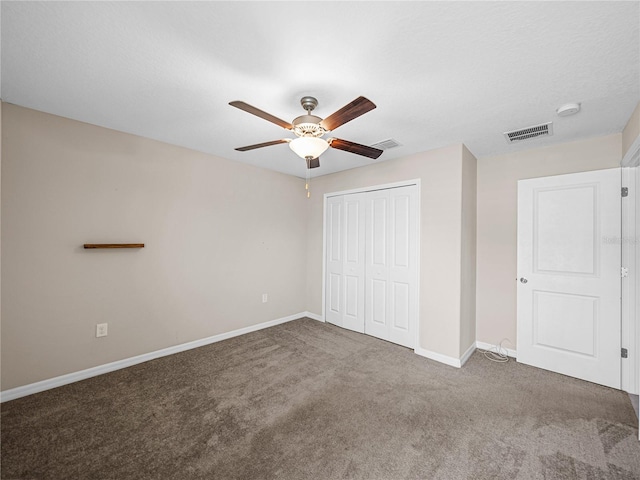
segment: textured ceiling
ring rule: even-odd
[[[384,152],[377,162],[462,142],[479,157],[622,131],[640,97],[640,2],[69,2],[1,2],[1,96],[4,101],[303,177],[305,163],[284,144],[242,153],[233,148],[293,136],[277,126],[229,106],[228,101],[242,100],[288,121],[301,114],[300,97],[313,94],[320,102],[314,113],[324,118],[361,94],[375,102],[379,108],[335,130],[333,136],[369,145],[392,137],[403,145]],[[321,157],[321,167],[312,172],[321,175],[372,163],[370,159],[331,149]],[[508,146],[502,132],[553,120],[555,135]],[[556,117],[555,108],[566,102],[582,102],[582,112],[572,117]]]

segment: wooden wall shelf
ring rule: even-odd
[[[84,244],[84,249],[105,249],[126,248],[144,248],[144,243],[136,243],[126,244]]]

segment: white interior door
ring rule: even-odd
[[[621,234],[621,169],[611,169],[550,177],[522,180],[518,182],[518,253],[517,360],[523,363],[620,389],[620,344],[621,324],[620,307],[621,285],[620,279],[621,251],[619,239]]]
[[[364,249],[365,245],[364,194],[353,194],[327,198],[326,237],[326,256],[327,260],[326,281],[326,320],[333,324],[359,332],[364,334]]]
[[[389,189],[370,192],[366,200],[366,245],[365,294],[366,298],[365,307],[365,333],[386,340],[388,336],[390,317],[389,292],[389,266],[390,262],[389,255],[389,214],[390,206]]]
[[[416,185],[390,190],[390,255],[389,274],[390,284],[389,295],[390,303],[389,341],[414,349],[418,316],[418,230],[419,226],[418,209],[418,190]]]
[[[326,299],[325,318],[327,322],[340,326],[344,323],[342,321],[344,302],[342,293],[343,277],[343,205],[344,201],[342,196],[336,197],[328,197],[326,205],[326,229],[325,236],[326,248],[325,295]]]
[[[364,286],[365,276],[365,212],[364,193],[360,194],[344,195],[344,260],[343,275],[344,281],[343,292],[344,302],[343,327],[359,332],[364,334],[365,314],[364,308],[365,300]]]
[[[417,207],[417,186],[405,187],[369,192],[366,198],[366,246],[365,333],[408,347],[414,348],[418,313],[417,300],[417,230],[418,226]]]

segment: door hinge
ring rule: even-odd
[[[621,348],[621,357],[624,358],[628,358],[628,350],[625,348]]]
[[[621,196],[623,197],[627,197],[629,192],[628,191],[628,187],[622,187],[621,190]]]
[[[621,278],[625,278],[628,277],[629,272],[628,269],[629,268],[621,267]]]

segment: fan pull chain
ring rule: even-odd
[[[310,163],[312,159],[312,157],[306,157],[306,168],[307,166],[306,173],[306,181],[305,185],[306,193],[307,198],[310,198],[310,180],[311,182],[310,173]]]

